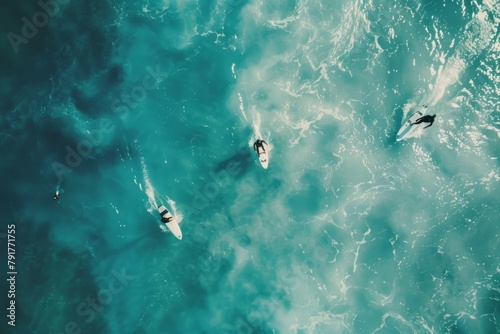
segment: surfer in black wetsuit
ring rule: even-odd
[[[267,145],[267,143],[265,141],[258,139],[253,145],[254,150],[260,155],[259,151],[258,150],[259,147],[262,148],[263,152],[265,152],[265,147],[264,149],[263,143]]]
[[[59,190],[57,190],[54,195],[53,200],[57,200],[61,197],[60,196]]]
[[[425,127],[424,128],[424,129],[431,126],[433,123],[436,116],[437,115],[426,115],[419,118],[413,123],[412,124],[416,125],[414,124],[427,123],[431,123]]]
[[[171,217],[162,217],[161,221],[165,223],[169,223],[172,219]]]

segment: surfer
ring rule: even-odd
[[[264,144],[268,145],[267,144],[265,141],[258,139],[253,145],[254,150],[258,153],[258,155],[262,154],[258,151],[258,148],[262,148],[263,152],[265,152],[265,149],[263,145]]]
[[[162,216],[161,221],[165,223],[168,223],[174,218],[170,217],[163,217]]]
[[[437,115],[426,115],[419,118],[413,123],[412,123],[413,125],[423,123],[431,123],[425,127],[424,128],[424,129],[431,126],[433,123],[436,116]]]
[[[53,200],[58,200],[60,197],[59,189],[58,191],[57,189],[54,195]]]

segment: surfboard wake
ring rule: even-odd
[[[157,212],[160,214],[162,222],[161,229],[166,232],[166,231],[170,230],[175,237],[180,240],[182,239],[182,233],[178,225],[179,222],[182,221],[183,216],[177,210],[175,201],[172,200],[166,196],[166,200],[169,205],[173,210],[173,216],[164,205],[159,205],[156,199],[157,197],[161,199],[161,196],[156,196],[157,192],[153,186],[149,176],[147,166],[145,162],[144,157],[141,156],[141,165],[142,171],[145,187],[145,191],[148,197],[148,201],[149,205],[148,212],[152,213]]]
[[[260,114],[255,110],[254,116],[254,120],[252,124],[253,129],[253,133],[250,137],[249,142],[248,141],[249,146],[253,148],[255,141],[259,139],[265,141],[261,133],[261,123]],[[263,144],[266,152],[259,152],[259,160],[263,168],[267,169],[270,158],[270,152],[272,148],[270,144],[266,142],[267,143]],[[269,132],[267,138],[271,135]]]
[[[155,190],[151,183],[148,172],[147,166],[145,162],[143,157],[141,157],[141,165],[143,177],[145,185],[145,191],[148,197],[150,206],[152,206],[147,210],[151,212],[157,208],[158,206],[155,196]]]
[[[467,68],[491,43],[498,31],[498,27],[492,21],[488,14],[488,10],[486,9],[476,14],[472,19],[465,27],[465,36],[457,48],[453,56],[447,61],[445,65],[439,68],[435,84],[430,86],[432,91],[426,102],[431,107],[436,105],[444,95],[448,87],[458,82],[460,77]]]

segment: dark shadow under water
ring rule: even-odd
[[[234,170],[234,173],[231,173],[231,176],[235,178],[240,178],[248,171],[252,164],[253,159],[255,158],[252,152],[248,149],[243,149],[238,150],[239,151],[228,158],[218,163],[214,169],[214,172],[218,173],[224,171]]]

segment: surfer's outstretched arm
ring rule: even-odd
[[[424,129],[430,127],[433,123],[433,121],[431,121],[430,124],[423,128]]]
[[[413,125],[418,124],[422,123],[422,118],[424,117],[422,117],[418,118],[414,123],[411,124],[415,124]]]

